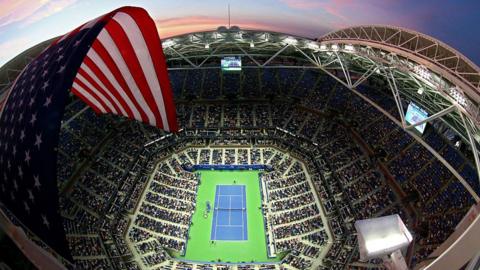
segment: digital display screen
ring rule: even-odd
[[[412,102],[408,106],[405,118],[406,122],[412,125],[413,125],[424,120],[424,119],[428,118],[428,113],[417,105]],[[415,126],[416,130],[423,134],[424,131],[427,123],[423,123],[423,124]]]
[[[241,71],[242,64],[241,62],[241,58],[239,57],[223,57],[225,58],[221,59],[221,65],[222,71]]]

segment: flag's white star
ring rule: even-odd
[[[47,81],[45,81],[42,87],[42,90],[44,90],[49,86],[49,82]]]
[[[30,159],[31,161],[30,152],[28,151],[29,150],[25,151],[25,157],[24,161],[29,165]]]
[[[29,105],[30,108],[35,102],[35,97],[31,97],[28,105]]]
[[[32,126],[34,125],[37,119],[36,117],[36,113],[35,113],[31,115],[33,116],[32,117],[30,121],[30,122]]]
[[[30,209],[27,202],[24,201],[24,206],[25,210],[29,215],[30,213]]]
[[[34,198],[35,199],[33,194],[31,190],[29,188],[27,191],[29,199],[33,202],[34,202]]]
[[[58,69],[57,73],[63,73],[66,67],[67,66],[64,65],[60,66],[59,71]]]
[[[37,146],[38,150],[40,150],[40,147],[42,143],[42,137],[41,139],[42,135],[40,134],[38,135],[36,135],[36,137],[34,145]]]
[[[24,142],[23,141],[24,139],[26,135],[25,136],[25,131],[23,130],[21,130],[20,139],[20,141]]]
[[[46,97],[46,100],[44,104],[43,105],[44,107],[48,107],[51,103],[52,101],[52,96],[48,96],[50,97]]]
[[[38,175],[34,175],[34,187],[37,187],[35,188],[40,189],[41,185],[39,178],[39,177]]]
[[[45,215],[41,215],[43,222],[44,226],[45,225],[48,229],[50,225],[48,221],[48,220]]]

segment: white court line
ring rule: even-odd
[[[241,226],[242,228],[242,240],[245,240],[244,233],[244,213],[245,211],[243,210],[241,215],[242,219],[242,224],[241,222],[242,226]],[[243,205],[244,207],[243,202],[244,204],[243,195],[245,194],[243,194],[245,186],[242,186],[241,191],[242,189],[241,203],[241,207],[244,208]]]
[[[229,208],[228,212],[229,220],[228,224],[231,225],[231,210],[232,206],[231,205],[232,199],[233,198],[229,197]]]
[[[218,213],[219,215],[218,211],[216,214],[217,214],[215,217],[215,227],[214,240],[217,240],[217,233],[218,225],[217,227],[218,222]],[[219,186],[217,186],[216,194],[220,193],[219,192]]]

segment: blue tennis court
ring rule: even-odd
[[[211,240],[218,240],[239,241],[248,239],[247,230],[246,202],[245,185],[217,185],[216,189],[214,209],[211,236]]]

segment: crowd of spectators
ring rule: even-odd
[[[425,148],[370,105],[330,78],[310,70],[278,69],[250,70],[244,73],[241,82],[234,76],[225,79],[217,69],[172,71],[172,84],[176,98],[191,100],[178,103],[177,110],[180,125],[185,131],[170,136],[158,129],[117,117],[97,115],[78,99],[67,106],[59,143],[57,174],[61,208],[67,239],[76,265],[81,269],[138,269],[139,264],[166,269],[191,269],[192,263],[174,262],[164,248],[185,252],[189,224],[195,208],[197,176],[182,168],[196,164],[269,164],[273,170],[262,175],[266,190],[264,205],[267,234],[277,250],[289,252],[283,263],[298,269],[310,268],[329,241],[333,243],[324,261],[326,269],[342,269],[350,262],[358,259],[353,226],[354,220],[398,213],[412,230],[423,228],[418,235],[414,261],[419,262],[446,239],[474,201],[462,184]],[[452,144],[434,129],[428,127],[423,137],[453,168],[457,169],[476,192],[480,192],[478,177],[472,163]],[[395,110],[391,98],[370,87],[361,87],[359,91],[393,114]],[[401,195],[392,188],[392,182],[413,200],[420,216],[413,218]],[[262,99],[230,102],[223,97],[242,94],[244,99],[262,97]],[[263,99],[271,94],[282,95],[282,99]],[[196,269],[209,269],[209,265],[198,264]],[[141,262],[135,260],[135,253],[140,256]],[[197,103],[193,96],[204,100]],[[271,269],[269,264],[259,269]],[[240,269],[251,269],[246,265]]]

